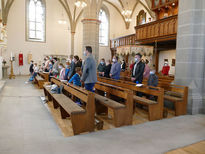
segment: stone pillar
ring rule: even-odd
[[[99,29],[100,21],[98,20],[99,12],[100,9],[102,4],[102,0],[87,0],[87,6],[84,10],[83,15],[84,15],[84,19],[82,20],[83,26],[83,51],[85,50],[85,46],[91,46],[93,51],[93,56],[94,56],[97,63],[98,63],[99,59]]]
[[[193,114],[201,113],[205,113],[205,42],[205,10],[204,12],[205,4],[205,0],[180,0],[179,3],[178,29],[177,43],[176,62],[176,67],[175,82],[176,84],[189,86],[188,109],[188,113]]]
[[[96,62],[98,62],[99,56],[99,27],[100,21],[96,19],[84,19],[82,20],[83,26],[83,51],[85,48],[85,46],[91,46],[93,51],[93,55],[95,58]]]
[[[1,56],[0,57],[0,81],[2,78],[2,60],[3,60]]]
[[[74,44],[75,32],[71,32],[71,55],[74,55]]]

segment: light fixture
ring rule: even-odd
[[[79,7],[83,8],[87,6],[87,3],[83,0],[78,0],[75,2],[75,6],[79,8],[81,8]]]
[[[125,9],[123,6],[123,11],[120,13],[124,16],[125,22],[131,22],[132,20],[131,21],[132,10],[130,9]],[[129,5],[127,0],[126,4],[126,8],[129,8]]]

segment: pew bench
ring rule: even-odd
[[[50,92],[46,86],[45,84],[44,88],[45,90],[47,95],[50,95],[53,105],[55,109],[60,108],[61,117],[62,119],[66,119],[68,117],[72,118],[71,119],[72,127],[74,136],[84,132],[90,132],[94,131],[95,123],[94,124],[95,108],[95,101],[94,94],[85,90],[82,88],[74,86],[71,84],[66,85],[66,84],[55,78],[51,78],[51,83],[55,83],[56,85],[61,86],[61,85],[64,87],[63,92],[63,94],[50,94]],[[85,108],[78,106],[75,102],[76,98],[80,99],[82,102],[86,103],[86,104]]]
[[[114,123],[115,127],[118,127],[126,125],[130,125],[132,124],[133,102],[133,95],[132,91],[115,86],[107,84],[101,82],[97,82],[95,85],[96,92],[95,96],[96,104],[96,112],[97,114],[101,114],[103,113],[108,114],[108,108],[112,109],[114,113]],[[120,103],[115,100],[115,98],[123,99],[124,100],[123,104]]]
[[[35,78],[35,81],[40,89],[42,89],[45,81],[43,78],[37,75]]]
[[[157,100],[155,101],[151,100],[148,98],[141,97],[134,95],[133,98],[134,102],[140,104],[144,105],[148,107],[148,119],[151,121],[155,120],[159,120],[163,118],[164,94],[164,90],[163,88],[155,87],[150,87],[146,86],[140,87],[136,87],[136,84],[131,82],[125,82],[127,81],[109,79],[109,78],[100,77],[99,76],[98,81],[117,86],[128,89],[133,91],[133,93],[137,93],[139,92],[143,93],[147,95],[151,95],[157,97]],[[135,106],[134,104],[134,108],[135,110]]]
[[[49,82],[49,72],[39,72],[38,75],[42,77],[45,81],[45,82]]]
[[[174,85],[175,84],[170,84],[165,90],[164,100],[166,100],[174,103],[175,113],[176,116],[185,115],[187,114],[187,107],[188,91],[188,87],[184,86]]]

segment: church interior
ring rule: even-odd
[[[205,0],[199,0],[0,0],[0,145],[0,154],[102,154],[106,153],[118,154],[205,154],[205,25]]]

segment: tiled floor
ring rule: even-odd
[[[83,153],[86,154],[99,154],[103,153],[112,154],[118,153],[119,154],[123,153],[130,154],[157,154],[164,153],[173,149],[186,146],[190,144],[198,142],[205,139],[205,115],[185,116],[162,120],[161,121],[149,122],[135,126],[123,127],[115,129],[71,137],[65,138],[56,124],[51,115],[41,102],[40,98],[43,94],[42,91],[37,89],[31,84],[25,84],[26,78],[24,77],[18,77],[14,80],[8,80],[3,90],[0,94],[0,154],[79,154]]]

